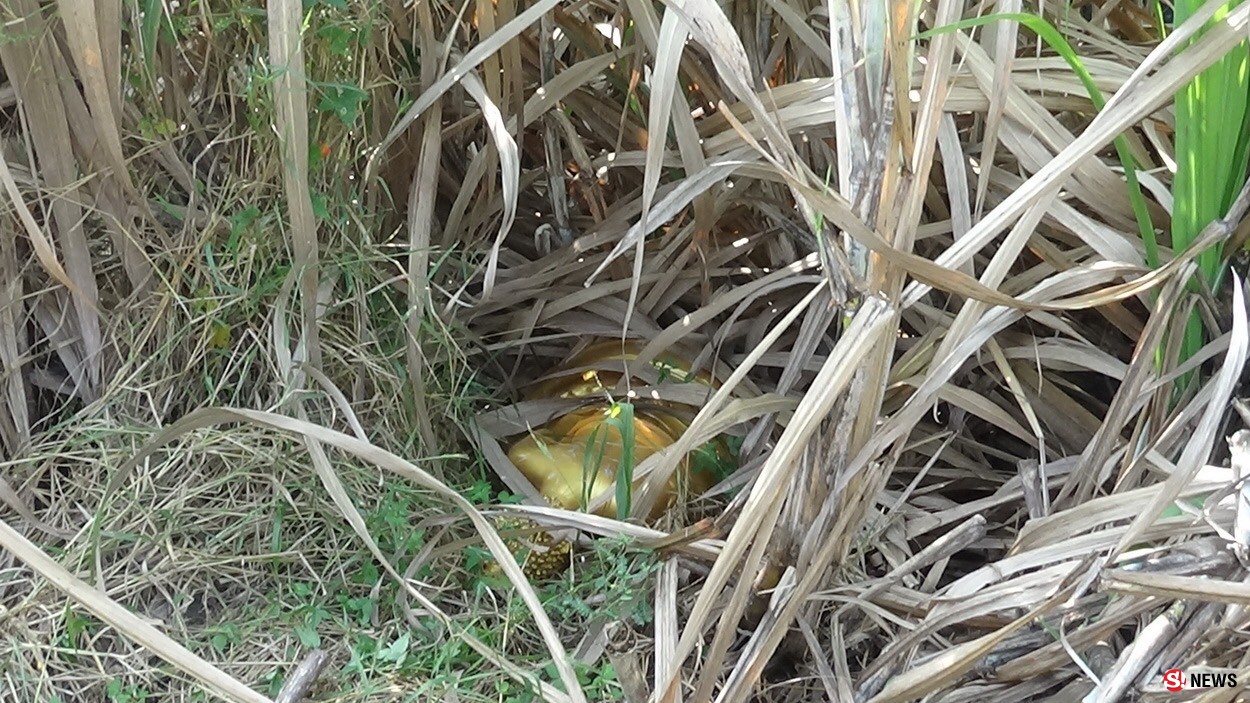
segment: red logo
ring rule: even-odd
[[[1163,676],[1163,686],[1170,692],[1177,692],[1183,689],[1184,685],[1184,673],[1179,669],[1174,668],[1166,671]]]
[[[1237,684],[1237,677],[1236,672],[1200,670],[1192,670],[1187,674],[1180,669],[1175,668],[1165,671],[1162,677],[1162,684],[1167,691],[1175,693],[1185,689],[1236,688]]]

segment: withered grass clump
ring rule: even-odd
[[[0,699],[22,701],[291,700],[288,675],[313,650],[329,656],[306,701],[1063,701],[1170,700],[1163,672],[1216,672],[1248,681],[1246,447],[1224,439],[1247,423],[1241,377],[1250,342],[1242,284],[1250,189],[1220,194],[1221,212],[1173,237],[1172,212],[1194,212],[1177,180],[1177,101],[1210,66],[1245,66],[1250,3],[1206,2],[1171,26],[1153,0],[993,5],[1042,18],[1074,52],[1066,58],[1011,15],[980,23],[988,4],[949,0],[886,4],[845,0],[389,3],[336,0],[165,3],[10,0],[0,5],[0,573]],[[507,442],[569,411],[569,400],[523,396],[523,390],[591,339],[630,340],[642,386],[604,388],[604,403],[686,405],[679,438],[638,462],[629,516],[563,509],[519,489]],[[561,576],[531,582],[497,527],[533,523],[541,534],[580,543]],[[644,522],[678,467],[718,436],[735,450],[719,481]],[[678,351],[714,384],[680,383],[650,364]],[[1199,691],[1200,700],[1234,700],[1235,690]],[[1200,265],[1213,288],[1187,285]]]

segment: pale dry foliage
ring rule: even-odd
[[[1250,2],[1188,46],[1201,15],[1163,41],[1130,41],[1112,19],[1137,2],[1093,2],[1093,21],[1063,3],[812,0],[389,3],[228,5],[9,0],[0,7],[0,451],[0,547],[0,700],[106,700],[108,681],[140,682],[162,701],[207,691],[230,701],[267,701],[308,642],[263,617],[264,603],[295,581],[324,585],[373,564],[401,615],[365,627],[379,642],[408,631],[426,647],[466,643],[488,670],[530,685],[551,701],[587,701],[574,668],[611,662],[627,701],[1044,701],[1165,699],[1158,675],[1167,668],[1229,670],[1250,682],[1246,516],[1223,438],[1242,423],[1232,411],[1250,338],[1236,276],[1214,297],[1185,287],[1196,251],[1167,250],[1173,93],[1250,34]],[[682,348],[722,384],[709,398],[661,379],[643,392],[702,406],[682,442],[637,468],[649,478],[633,513],[640,516],[687,449],[725,431],[744,436],[739,470],[709,496],[668,517],[667,531],[700,514],[713,517],[645,585],[656,619],[646,628],[552,620],[487,519],[461,494],[471,453],[524,496],[500,442],[568,408],[560,403],[507,403],[584,339],[624,335],[645,341],[644,359]],[[412,672],[363,684],[349,673],[316,700],[500,700],[486,680],[424,680]],[[1108,103],[1098,112],[1070,67],[1030,32],[1009,21],[917,39],[917,32],[992,12],[1041,13],[1074,45]],[[1164,267],[1150,272],[1111,139],[1126,134],[1164,244]],[[434,535],[415,559],[368,520],[389,484],[428,491],[406,520]],[[469,595],[454,563],[475,542],[499,558],[524,608]],[[564,531],[663,541],[666,531],[533,505],[511,509]],[[1194,308],[1222,332],[1192,361],[1177,364],[1178,331]],[[347,664],[354,631],[330,618],[318,627],[336,670]],[[490,602],[512,635],[500,645],[472,626]],[[1244,236],[1247,193],[1227,221],[1213,226],[1204,241]],[[781,574],[766,608],[757,608],[757,574]],[[232,647],[208,647],[209,634],[238,626]],[[1201,701],[1234,700],[1232,689],[1210,689]],[[87,612],[101,624],[74,630]]]

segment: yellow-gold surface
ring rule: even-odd
[[[672,444],[689,428],[682,416],[692,416],[698,408],[669,402],[633,401],[627,413],[609,395],[624,376],[623,363],[636,359],[641,343],[612,340],[591,344],[530,388],[526,399],[579,398],[591,401],[527,433],[514,438],[507,451],[509,459],[551,505],[570,510],[592,510],[603,517],[617,517],[616,485],[627,454],[622,428],[632,428],[631,469]],[[682,460],[646,519],[654,521],[681,495],[697,495],[709,489],[718,478],[709,471],[693,470],[689,455]],[[513,552],[525,556],[524,568],[529,577],[554,575],[567,566],[571,549],[567,543],[555,543],[545,532],[528,537],[531,548]],[[662,382],[692,382],[715,387],[710,374],[691,374],[690,363],[667,356],[650,364]],[[719,441],[713,447],[718,455],[728,455]],[[642,479],[632,481],[635,490],[641,485]],[[630,385],[646,385],[639,378]]]

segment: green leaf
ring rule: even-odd
[[[627,520],[631,509],[633,478],[635,434],[634,407],[630,402],[613,403],[611,422],[616,426],[621,437],[622,445],[621,459],[617,468],[615,479],[615,491],[617,520]]]
[[[316,630],[316,626],[308,623],[303,623],[297,625],[293,628],[298,640],[303,647],[311,649],[321,647],[321,639]]]
[[[330,220],[330,215],[327,196],[323,193],[314,190],[310,192],[310,196],[313,212],[316,218],[324,222]]]
[[[327,49],[329,53],[338,56],[346,57],[351,55],[356,43],[357,32],[352,28],[337,24],[332,24],[321,28],[317,32],[318,37],[324,39],[328,44]]]
[[[1177,166],[1172,188],[1174,207],[1172,222],[1173,249],[1179,250],[1188,246],[1208,224],[1223,217],[1246,181],[1250,146],[1250,44],[1244,42],[1190,81],[1175,96],[1175,154]],[[1208,291],[1217,290],[1224,272],[1222,246],[1218,243],[1198,256],[1199,283]],[[1184,328],[1179,362],[1184,362],[1199,352],[1207,336],[1198,311],[1194,309]],[[1204,3],[1200,0],[1180,0],[1174,7],[1176,24],[1186,22]],[[1211,22],[1219,22],[1239,1],[1223,3]],[[1178,379],[1175,386],[1178,393],[1192,381],[1195,374],[1189,373]],[[1201,42],[1201,32],[1189,44]]]
[[[318,105],[318,111],[335,114],[345,126],[350,127],[355,123],[363,104],[367,99],[367,94],[357,86],[346,84],[332,84],[321,84],[322,97]]]
[[[160,22],[164,18],[163,3],[159,0],[143,0],[142,15],[142,25],[140,30],[144,64],[149,76],[155,76],[155,66],[156,46]]]
[[[390,644],[376,652],[375,658],[381,661],[392,663],[400,667],[407,655],[411,638],[410,633],[405,632],[400,637]]]
[[[227,251],[235,254],[238,250],[238,243],[242,235],[250,230],[255,222],[261,217],[261,211],[257,206],[253,205],[232,214],[227,218],[230,225],[230,233],[227,244]]]
[[[591,493],[595,480],[602,468],[608,440],[608,433],[603,431],[603,424],[594,427],[589,435],[587,444],[583,459],[583,480],[581,488],[579,501],[581,510],[585,510],[593,497]]]

